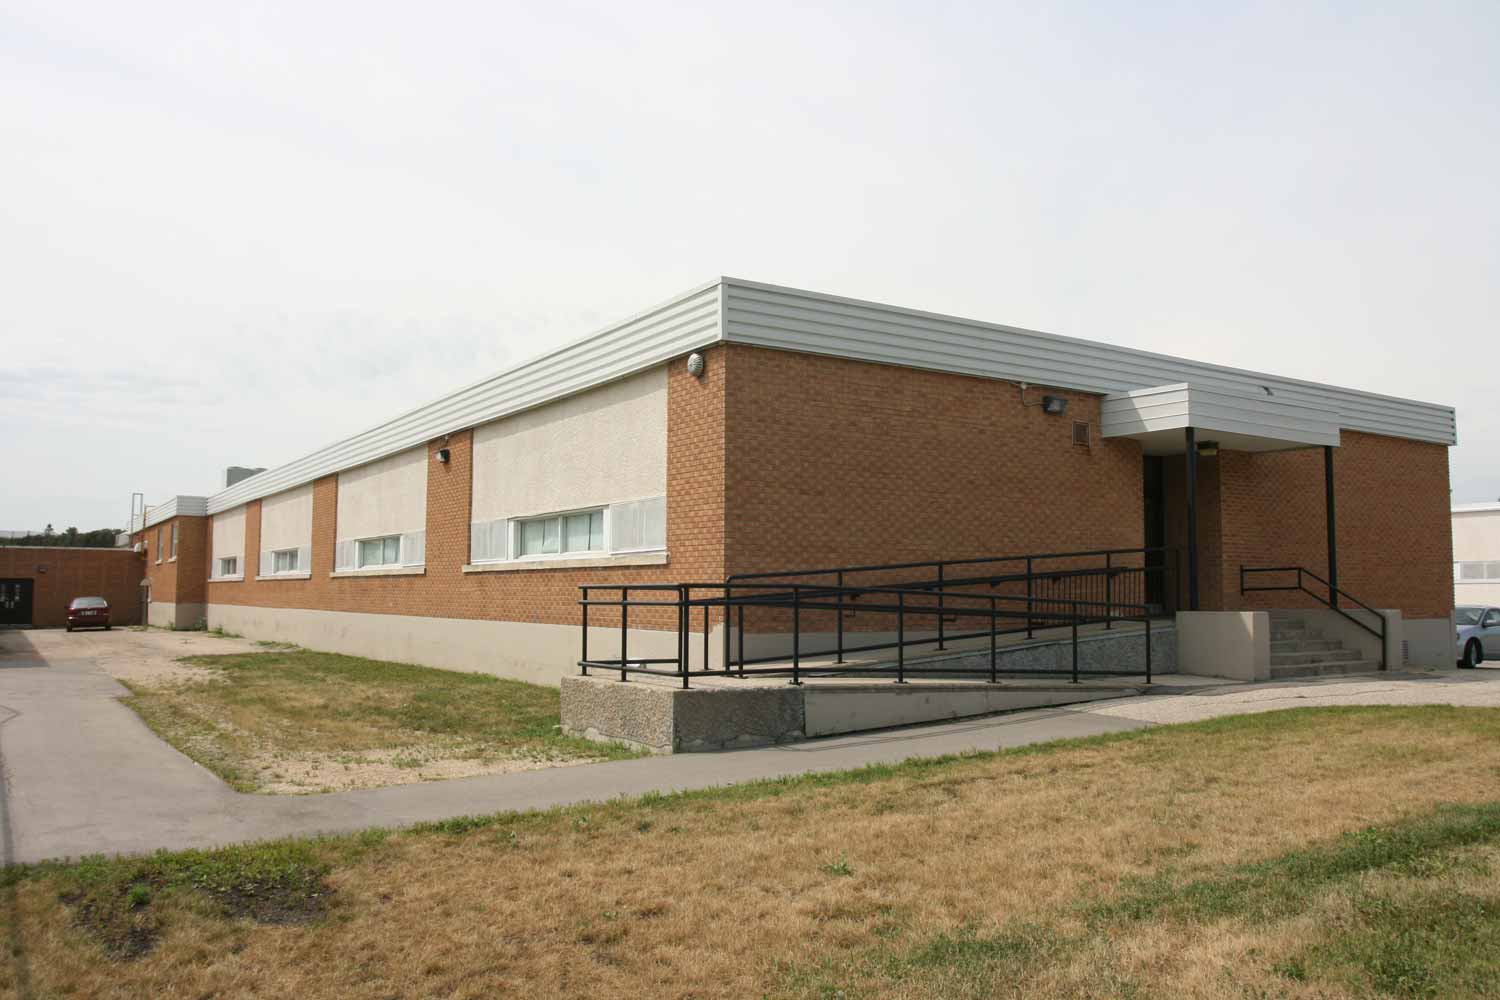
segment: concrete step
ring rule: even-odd
[[[1292,641],[1302,639],[1317,639],[1322,637],[1321,631],[1303,628],[1285,629],[1272,628],[1271,637],[1272,642]]]
[[[1271,663],[1273,667],[1325,662],[1336,662],[1357,660],[1361,657],[1359,651],[1339,648],[1301,652],[1271,653]]]
[[[1341,648],[1338,640],[1330,639],[1306,638],[1283,640],[1273,640],[1270,645],[1271,653],[1292,653],[1319,650],[1329,650]]]
[[[1284,679],[1377,672],[1380,666],[1377,660],[1353,660],[1329,661],[1271,667],[1271,679]]]

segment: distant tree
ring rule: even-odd
[[[86,531],[81,531],[75,527],[71,527],[61,534],[56,533],[49,524],[47,529],[39,533],[34,532],[15,537],[0,537],[0,546],[103,547],[114,547],[120,529],[103,528]]]

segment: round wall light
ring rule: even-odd
[[[704,356],[698,352],[694,352],[687,358],[687,370],[692,376],[701,378],[705,371],[706,364]]]

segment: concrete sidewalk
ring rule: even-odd
[[[290,797],[239,794],[157,738],[118,698],[125,690],[92,660],[43,657],[13,645],[0,652],[0,757],[4,775],[0,798],[0,849],[6,864],[95,853],[137,853],[163,848],[207,847],[242,841],[400,825],[464,815],[556,806],[653,792],[671,792],[975,750],[994,750],[1059,739],[1139,729],[1160,723],[1307,704],[1366,703],[1439,703],[1500,705],[1500,671],[1420,676],[1396,674],[1274,684],[1183,687],[1184,694],[1147,696],[747,750],[650,758],[321,795]]]

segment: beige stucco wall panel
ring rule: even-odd
[[[339,541],[425,531],[427,488],[427,451],[425,446],[411,449],[359,468],[340,473],[337,487],[336,536]]]
[[[1178,613],[1176,617],[1178,672],[1244,681],[1268,680],[1270,676],[1270,620],[1268,612],[1201,611]]]
[[[610,504],[666,495],[667,376],[664,365],[567,399],[478,427],[474,432],[472,520],[478,522]]]
[[[312,542],[313,508],[313,493],[311,483],[263,500],[261,506],[261,524],[260,547],[263,551],[298,548],[310,546]]]
[[[210,569],[211,573],[216,572],[218,559],[236,557],[240,560],[240,566],[242,573],[245,565],[245,530],[246,508],[242,506],[212,516],[211,549],[213,564]]]

